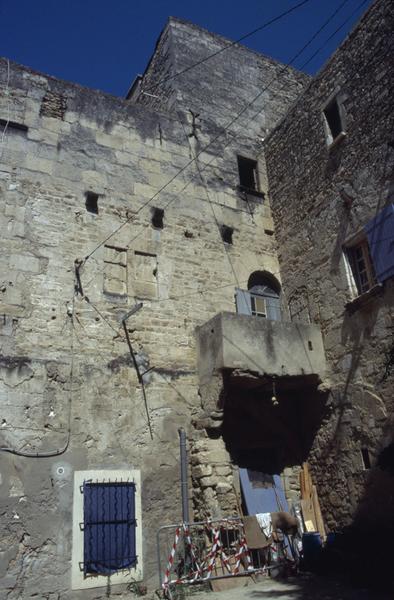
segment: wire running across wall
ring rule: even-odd
[[[254,98],[245,104],[211,141],[195,153],[193,157],[188,161],[162,186],[146,201],[137,209],[137,211],[117,227],[91,251],[84,257],[81,267],[83,268],[86,263],[98,249],[104,245],[125,226],[132,221],[142,210],[148,206],[200,157],[204,153],[223,137],[228,131],[240,118],[271,86],[276,79],[290,68],[299,57],[313,42],[317,37],[329,24],[335,17],[342,8],[349,0],[344,0],[325,21],[306,43],[298,50],[288,63],[284,64],[274,76],[270,80],[258,93]],[[256,119],[263,109],[262,107],[248,119],[247,124]],[[220,150],[222,152],[234,140],[230,139],[227,143],[221,145]],[[176,197],[188,187],[192,181],[191,179],[178,193]],[[212,160],[200,171],[204,171],[216,159],[215,155]],[[164,206],[164,210],[174,201],[174,197]],[[130,241],[134,241],[143,232],[141,232]],[[242,131],[246,126],[245,122],[242,124]]]

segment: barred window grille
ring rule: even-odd
[[[83,501],[84,560],[83,569],[85,575],[92,574],[98,574],[109,575],[123,569],[128,569],[137,565],[136,546],[135,491],[135,484],[131,482],[97,482],[85,481],[82,488],[84,497]]]

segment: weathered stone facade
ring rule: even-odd
[[[392,277],[355,301],[346,268],[343,249],[358,234],[369,221],[393,202],[393,170],[394,164],[393,131],[394,119],[392,85],[394,73],[390,50],[394,22],[392,2],[376,2],[318,75],[314,78],[296,103],[267,139],[265,149],[270,189],[270,199],[276,228],[283,289],[289,304],[293,321],[318,323],[321,327],[330,374],[330,394],[325,415],[314,441],[309,458],[318,487],[328,528],[333,529],[348,524],[359,514],[372,522],[377,530],[394,524],[392,477],[379,469],[369,468],[364,459],[369,455],[372,468],[376,466],[380,452],[393,441],[393,311],[394,291]],[[323,111],[332,97],[338,98],[345,137],[330,145],[326,135]]]
[[[358,27],[311,84],[308,77],[237,45],[181,75],[176,74],[226,46],[229,41],[177,19],[169,19],[145,73],[124,100],[55,79],[1,59],[0,119],[4,130],[0,144],[1,309],[0,340],[1,456],[1,593],[10,600],[33,597],[70,599],[130,596],[131,585],[111,585],[111,577],[94,590],[72,589],[73,521],[74,471],[141,471],[142,577],[151,590],[157,585],[155,536],[158,527],[181,520],[178,427],[185,427],[190,441],[190,503],[194,519],[240,512],[238,466],[273,465],[282,473],[287,498],[298,498],[297,473],[302,460],[310,459],[329,528],[350,521],[359,504],[367,471],[354,469],[362,448],[368,447],[372,458],[390,439],[392,375],[390,365],[393,290],[390,281],[367,306],[350,312],[344,308],[351,295],[342,264],[342,243],[388,200],[390,155],[387,43],[392,15],[389,1],[377,1]],[[280,304],[284,323],[253,326],[255,317],[240,316],[234,328],[216,334],[213,323],[235,320],[234,289],[247,289],[252,273],[265,273],[277,285],[283,282]],[[338,87],[346,94],[347,138],[328,151],[322,119],[325,100]],[[258,185],[253,194],[241,185],[237,156],[252,160]],[[231,360],[200,367],[210,353],[201,350],[201,331],[222,357],[226,341]],[[121,320],[139,301],[144,306],[128,318],[126,327],[136,356],[133,364]],[[254,353],[248,354],[246,337],[238,344],[243,322]],[[327,379],[319,326],[330,373]],[[258,97],[237,120],[238,111]],[[267,195],[273,206],[277,238]],[[226,227],[232,236],[222,240]]]
[[[279,274],[270,208],[263,194],[267,192],[264,160],[259,159],[260,196],[247,199],[239,188],[237,153],[257,159],[261,143],[255,135],[257,124],[244,121],[227,133],[214,111],[194,129],[190,113],[194,83],[187,75],[184,94],[172,106],[149,107],[66,83],[2,60],[0,64],[2,87],[0,114],[5,130],[1,145],[1,395],[2,407],[1,456],[2,532],[1,592],[11,600],[38,595],[43,598],[99,598],[107,595],[108,580],[94,591],[71,589],[71,580],[74,471],[140,469],[142,481],[143,579],[153,587],[157,585],[155,535],[159,526],[180,520],[178,428],[183,425],[192,436],[191,420],[201,418],[194,329],[222,310],[234,311],[234,287],[244,285],[252,271],[263,270]],[[262,112],[270,127],[283,115],[308,78],[290,70],[271,98],[266,95]],[[268,80],[276,64],[239,46],[231,60],[246,72],[266,64],[267,72],[250,89],[250,95]],[[223,458],[217,461],[214,495],[224,501],[221,509],[236,510],[226,499],[232,469],[223,443]],[[140,300],[144,307],[128,319],[127,327],[141,372],[154,367],[139,381],[119,321]],[[223,74],[218,76],[218,64],[207,63],[203,72],[217,82],[211,94],[224,97],[232,87],[222,60]],[[197,430],[195,448],[217,454],[218,440],[209,440],[204,430]],[[194,27],[172,20],[166,28],[170,34],[174,29],[197,36]],[[199,52],[214,50],[218,41],[211,34],[199,32],[205,43]],[[163,228],[151,225],[153,208],[164,209]],[[221,241],[220,226],[233,228],[233,245]],[[113,587],[111,594],[129,594],[125,585]],[[192,163],[192,157],[211,142],[211,146]],[[243,81],[244,96],[251,79]],[[42,456],[18,456],[15,451]],[[197,464],[190,475],[197,479]],[[201,492],[209,488],[207,478]]]

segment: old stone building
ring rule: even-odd
[[[354,267],[354,249],[371,238],[361,229],[376,217],[384,220],[383,248],[392,230],[390,176],[393,159],[390,132],[390,67],[387,51],[393,12],[389,0],[378,0],[326,66],[314,79],[236,44],[226,50],[229,41],[178,19],[170,18],[144,75],[135,80],[125,100],[49,77],[3,59],[0,64],[1,294],[0,362],[1,418],[1,590],[7,598],[98,598],[129,595],[136,580],[157,586],[156,529],[181,519],[178,428],[187,430],[190,454],[190,506],[193,519],[238,513],[242,499],[239,472],[282,473],[288,500],[297,499],[296,471],[305,459],[310,460],[329,529],[349,523],[359,509],[367,478],[391,478],[387,469],[368,469],[390,443],[392,372],[392,270],[378,271],[374,246],[366,284]],[[114,505],[133,526],[133,541],[126,563],[116,560],[105,570],[96,568],[91,547],[101,544],[94,527],[99,504],[107,523]],[[208,52],[217,55],[193,68]]]

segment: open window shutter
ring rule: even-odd
[[[137,563],[136,551],[135,488],[134,483],[99,483],[85,482],[83,486],[84,504],[84,572],[109,575],[119,570],[133,566]]]
[[[368,238],[372,261],[375,269],[376,278],[380,283],[394,275],[394,204],[391,204],[386,207],[364,227]]]
[[[265,298],[267,310],[267,318],[271,320],[276,320],[280,321],[281,319],[281,310],[280,299],[278,298],[271,297],[267,297]]]
[[[237,313],[239,314],[252,315],[251,304],[251,300],[250,295],[248,291],[237,288],[236,289],[235,297]]]

